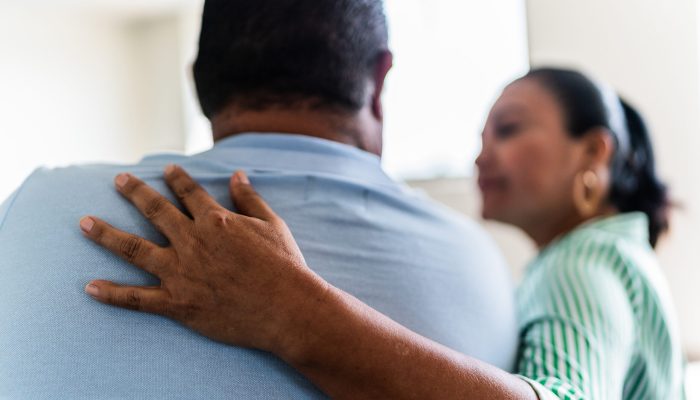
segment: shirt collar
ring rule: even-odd
[[[573,230],[556,239],[542,249],[535,260],[540,260],[548,254],[554,249],[559,247],[562,243],[574,240],[584,233],[597,233],[602,232],[614,235],[634,242],[643,245],[649,245],[648,218],[643,212],[631,212],[618,214],[612,216],[595,218],[583,223]]]
[[[645,243],[649,243],[649,226],[648,217],[643,212],[632,212],[628,213],[624,213],[604,218],[593,220],[582,225],[576,230],[597,230],[625,237],[632,240]]]
[[[344,177],[349,180],[360,182],[395,186],[397,184],[382,170],[380,157],[351,146],[328,140],[297,134],[267,133],[256,133],[252,132],[229,137],[218,141],[211,150],[192,156],[191,159],[215,163],[227,169],[248,169],[260,171],[272,170],[296,173],[324,174]],[[158,155],[145,158],[156,159]]]
[[[215,143],[214,149],[221,148],[240,148],[242,147],[272,150],[294,151],[330,155],[336,155],[358,159],[375,164],[378,166],[382,163],[378,156],[351,146],[337,142],[300,134],[264,133],[258,133],[252,132],[250,133],[240,134],[222,139]]]

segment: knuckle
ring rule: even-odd
[[[163,198],[159,197],[149,201],[146,205],[144,212],[144,216],[151,219],[158,217],[165,209],[167,205],[167,201]]]
[[[103,242],[105,232],[105,228],[102,223],[98,222],[100,221],[95,220],[95,223],[89,234],[91,236],[98,242],[101,243]]]
[[[242,196],[246,198],[248,200],[255,200],[259,198],[259,196],[257,192],[251,187],[245,187],[242,192]]]
[[[194,182],[183,180],[181,182],[177,187],[175,193],[178,198],[183,199],[189,197],[197,190],[197,186]]]
[[[141,297],[138,291],[132,289],[125,292],[123,299],[123,303],[126,307],[131,309],[138,310],[141,308]]]
[[[273,214],[270,218],[270,223],[274,226],[280,229],[285,230],[289,230],[287,223],[281,218],[275,214]]]
[[[211,210],[207,216],[208,220],[216,227],[223,227],[227,225],[229,221],[229,217],[228,213],[220,210]]]
[[[133,263],[142,251],[143,249],[143,239],[136,237],[128,237],[123,240],[120,245],[120,252],[122,255],[128,262]]]
[[[171,171],[165,176],[166,180],[172,180],[180,176],[181,174],[181,169],[179,165],[175,164],[171,164],[170,166],[172,167]]]
[[[123,193],[127,195],[131,195],[139,189],[143,184],[144,183],[135,178],[131,178],[121,189]]]

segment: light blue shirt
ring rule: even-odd
[[[164,239],[112,186],[117,173],[129,171],[172,199],[162,179],[163,168],[171,162],[184,166],[223,206],[232,207],[228,192],[228,180],[235,169],[244,169],[259,192],[288,223],[310,267],[330,282],[414,331],[454,349],[506,369],[513,367],[517,345],[517,330],[510,276],[496,246],[477,225],[395,182],[383,173],[378,157],[346,145],[299,135],[248,134],[221,140],[212,150],[190,157],[174,155],[154,155],[133,166],[95,165],[36,171],[0,209],[0,399],[300,399],[324,397],[308,380],[268,353],[217,344],[165,318],[110,307],[95,302],[82,291],[86,282],[97,278],[137,285],[157,285],[157,280],[82,237],[77,223],[82,215],[97,215],[122,229],[164,244]]]

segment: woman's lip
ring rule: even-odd
[[[497,188],[501,188],[504,186],[505,180],[504,178],[496,177],[478,177],[478,185],[481,190],[487,190]]]

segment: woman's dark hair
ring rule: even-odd
[[[671,206],[666,185],[659,180],[655,167],[655,159],[649,132],[641,115],[627,102],[621,99],[629,134],[629,154],[616,154],[611,165],[611,184],[609,202],[621,212],[639,211],[647,215],[649,222],[649,238],[651,245],[655,247],[660,236],[669,229],[669,215]],[[551,68],[538,68],[531,71],[521,79],[535,79],[556,96],[564,113],[567,129],[572,136],[578,138],[582,137],[592,129],[599,127],[611,128],[609,121],[609,113],[599,87],[582,73],[571,70]]]

